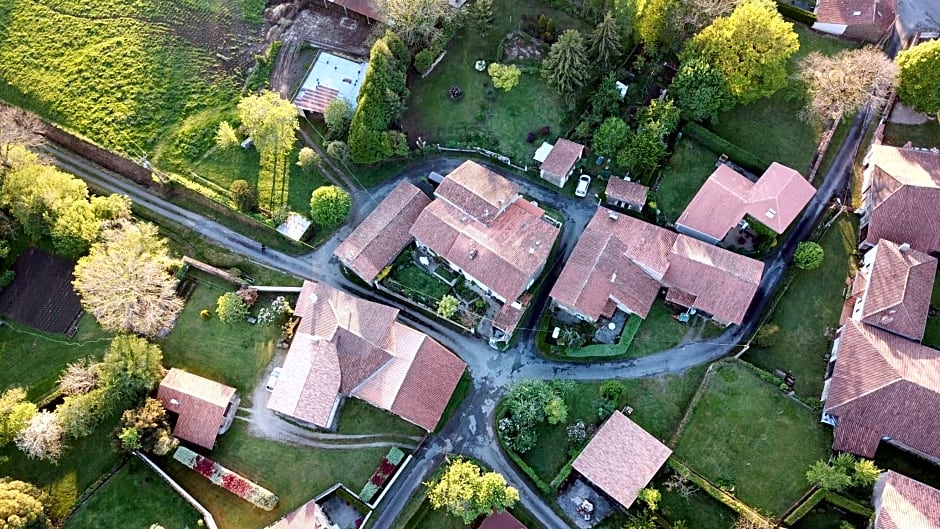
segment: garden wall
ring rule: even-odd
[[[42,134],[50,141],[82,156],[145,187],[150,187],[156,184],[153,178],[151,170],[142,166],[131,160],[107,150],[51,124],[44,122],[44,129]]]

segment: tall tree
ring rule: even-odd
[[[729,14],[737,4],[738,0],[688,0],[680,2],[675,19],[675,24],[679,43],[683,42],[709,25],[717,18]]]
[[[469,7],[467,11],[468,18],[474,30],[479,33],[481,37],[485,37],[491,25],[494,18],[493,4],[493,0],[475,0]]]
[[[552,46],[547,57],[542,64],[542,75],[548,84],[565,97],[570,106],[573,102],[573,98],[576,92],[587,83],[589,76],[589,63],[587,58],[584,40],[580,32],[576,30],[566,30]]]
[[[324,110],[324,121],[328,128],[329,133],[332,138],[343,139],[348,135],[348,129],[353,113],[352,107],[346,99],[338,98],[330,102]]]
[[[692,38],[686,45],[682,55],[683,66],[691,61],[701,61],[715,66],[725,78],[730,93],[738,103],[746,104],[759,98],[768,96],[787,85],[786,61],[799,49],[799,42],[792,23],[786,22],[778,12],[773,0],[743,0],[729,16],[719,18]]]
[[[289,171],[290,155],[296,143],[295,133],[299,126],[297,110],[288,100],[282,98],[276,92],[264,91],[259,94],[243,97],[238,104],[239,118],[251,137],[261,157],[261,165],[258,182],[259,202],[273,214],[286,207],[289,188]]]
[[[898,67],[883,52],[872,47],[858,49],[846,50],[830,57],[825,56],[817,52],[813,52],[800,61],[798,75],[805,85],[809,97],[804,115],[808,120],[839,120],[844,114],[854,112],[870,101],[880,103],[885,101],[891,88],[896,84]]]
[[[349,215],[352,203],[350,194],[343,189],[337,186],[321,186],[312,193],[310,205],[311,218],[317,226],[331,227],[336,226],[346,221]]]
[[[79,260],[75,268],[73,285],[78,292],[84,309],[94,315],[100,324],[108,330],[130,332],[146,336],[155,336],[170,326],[183,307],[183,302],[175,293],[177,281],[168,270],[173,261],[168,254],[166,240],[159,236],[156,227],[151,224],[118,221],[103,231],[101,240],[93,245],[89,254]]]
[[[636,13],[633,21],[634,25],[634,32],[638,39],[642,41],[649,55],[656,54],[665,43],[670,41],[677,44],[674,33],[675,22],[680,4],[679,0],[636,0]]]
[[[615,155],[628,141],[630,132],[629,128],[621,118],[615,117],[610,117],[605,120],[597,130],[594,135],[594,139],[593,148],[600,154],[609,157]]]
[[[690,120],[699,121],[707,119],[713,122],[717,121],[718,113],[731,108],[735,101],[724,75],[717,67],[700,57],[682,62],[679,71],[670,86],[670,91],[676,98],[683,117]]]
[[[215,140],[216,146],[220,149],[224,151],[231,149],[239,145],[240,143],[235,130],[228,121],[221,121],[216,131]]]
[[[912,106],[919,111],[935,115],[940,115],[940,88],[940,40],[934,40],[921,43],[907,50],[901,51],[896,58],[900,71],[900,83],[898,94],[902,102]]]
[[[387,18],[388,23],[409,47],[414,48],[420,45],[429,43],[436,34],[438,23],[452,17],[454,12],[446,0],[381,0],[380,5]]]
[[[502,512],[511,507],[519,500],[518,490],[507,485],[504,476],[495,472],[485,472],[473,462],[458,458],[450,463],[441,478],[435,482],[426,484],[429,488],[428,497],[434,509],[445,509],[448,513],[461,518],[468,525],[481,516],[487,515],[493,511]]]
[[[142,396],[153,390],[165,374],[162,364],[162,350],[158,345],[150,343],[142,337],[128,335],[120,335],[114,338],[100,365],[101,385],[109,394],[109,398],[121,404],[134,403]]]
[[[31,418],[26,427],[18,433],[15,442],[18,449],[31,459],[42,459],[53,463],[57,462],[65,447],[63,440],[65,432],[62,425],[55,414],[45,410],[39,412]]]
[[[0,478],[0,529],[46,529],[53,526],[47,517],[45,504],[47,497],[40,489],[30,483],[6,478]]]
[[[7,390],[0,394],[0,448],[15,440],[18,433],[26,427],[31,419],[38,411],[34,404],[26,400],[26,391],[18,386]]]
[[[622,54],[621,33],[618,23],[612,12],[608,11],[603,19],[589,35],[587,39],[588,45],[588,55],[593,58],[594,64],[604,71],[609,70],[613,64]]]
[[[121,430],[117,437],[123,449],[130,450],[141,450],[152,452],[157,455],[165,455],[178,445],[178,440],[170,435],[170,428],[166,412],[161,401],[148,397],[140,407],[124,411],[122,416]]]

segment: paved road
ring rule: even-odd
[[[475,457],[505,475],[510,483],[520,489],[523,504],[546,528],[569,527],[540,497],[501,452],[493,429],[495,406],[509,384],[523,378],[598,380],[610,378],[632,378],[679,372],[723,357],[753,332],[792,258],[797,244],[808,236],[833,196],[845,189],[861,139],[874,113],[868,108],[857,116],[832,166],[825,176],[823,183],[796,226],[768,260],[760,286],[743,324],[731,328],[721,336],[708,341],[689,344],[634,360],[583,365],[545,360],[536,353],[530,330],[525,330],[515,350],[499,354],[480,340],[472,339],[421,314],[403,310],[402,317],[417,328],[431,335],[456,352],[468,363],[473,377],[473,389],[459,410],[438,435],[431,436],[419,450],[403,479],[399,479],[384,501],[375,527],[389,527],[411,496],[447,454],[465,454]],[[318,250],[302,256],[290,256],[271,250],[262,253],[258,243],[211,220],[170,203],[139,186],[112,174],[70,152],[47,145],[46,150],[60,167],[84,179],[96,188],[129,196],[137,205],[182,225],[218,245],[261,264],[306,279],[322,281],[366,298],[397,306],[397,302],[371,290],[367,291],[345,279],[331,260],[332,251],[351,230],[347,225]],[[552,275],[556,275],[597,206],[590,200],[569,198],[498,168],[493,169],[518,182],[523,192],[540,202],[558,209],[566,218],[558,260],[550,265]],[[435,158],[417,163],[396,179],[371,190],[353,189],[355,208],[353,220],[360,220],[403,178],[419,183],[431,169],[446,174],[463,160],[455,158]],[[545,303],[544,294],[536,302]]]

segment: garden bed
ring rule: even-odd
[[[269,511],[273,510],[277,504],[279,498],[270,491],[209,459],[194,452],[185,447],[179,447],[174,454],[173,458],[210,481],[217,486],[262,509]]]
[[[395,474],[405,457],[404,453],[396,447],[392,447],[383,459],[363,488],[358,497],[367,504],[373,501],[384,488],[388,482]]]
[[[28,326],[51,333],[74,335],[82,308],[78,296],[72,286],[73,270],[76,262],[33,248],[27,248],[17,259],[12,268],[16,274],[14,281],[0,292],[0,313]]]

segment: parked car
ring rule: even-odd
[[[591,181],[591,177],[582,173],[579,177],[578,183],[574,194],[578,197],[586,197]]]
[[[282,371],[282,367],[276,367],[272,372],[267,381],[265,388],[269,391],[273,391],[277,383]]]

